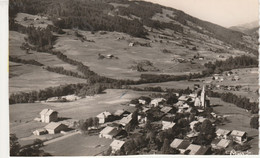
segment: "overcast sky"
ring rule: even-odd
[[[200,19],[208,21],[227,27],[243,24],[252,22],[258,20],[258,0],[145,0],[151,2],[156,3],[167,6],[184,11],[184,12]]]

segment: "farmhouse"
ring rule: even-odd
[[[127,116],[122,118],[119,122],[119,124],[120,124],[125,127],[127,125],[132,121],[132,114],[130,114]]]
[[[185,96],[187,95],[183,95],[179,97],[178,100],[181,101],[185,102],[188,101],[189,97]]]
[[[242,144],[247,141],[247,133],[243,131],[233,130],[230,135],[233,139],[234,141],[240,144]]]
[[[218,129],[216,132],[217,138],[222,139],[228,139],[228,135],[232,132],[231,131],[223,129]]]
[[[47,123],[54,122],[58,120],[58,112],[50,109],[45,109],[41,111],[40,114],[41,118],[41,122]]]
[[[48,132],[50,134],[54,134],[62,132],[60,131],[65,131],[69,128],[67,126],[61,123],[52,122],[50,123],[44,127]]]
[[[164,107],[160,110],[165,113],[169,113],[173,111],[174,110],[170,107],[164,106],[166,107]]]
[[[119,117],[124,117],[128,115],[129,113],[130,115],[130,112],[123,110],[118,110],[112,115]]]
[[[180,150],[180,152],[182,155],[190,144],[190,142],[186,140],[175,138],[177,139],[174,139],[172,143],[171,142],[170,147]]]
[[[222,139],[217,143],[216,147],[219,148],[226,148],[230,145],[231,141],[232,140]]]
[[[158,105],[161,104],[165,101],[167,101],[163,98],[156,98],[152,100],[150,104],[154,107],[160,106]]]
[[[211,148],[207,147],[204,147],[199,145],[191,144],[187,147],[186,152],[188,152],[189,155],[204,155],[208,154],[210,150],[209,149]]]
[[[118,135],[122,130],[119,128],[107,126],[108,127],[106,127],[100,132],[99,137],[102,138],[112,139]]]
[[[190,123],[190,127],[193,132],[194,130],[195,123],[196,124],[200,122],[198,121],[193,121],[191,122]]]
[[[121,150],[123,147],[125,143],[124,141],[118,140],[114,140],[110,145],[110,146],[112,149],[112,153],[116,153],[114,152]]]
[[[108,117],[112,115],[110,112],[104,111],[106,112],[103,112],[99,114],[96,116],[99,120],[100,125],[101,124],[105,123],[108,119]]]
[[[43,135],[48,133],[46,129],[42,128],[40,129],[38,129],[33,132],[34,135]]]
[[[170,121],[162,121],[162,126],[163,124],[162,130],[164,130],[172,128],[175,126],[175,123]]]

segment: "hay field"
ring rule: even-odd
[[[87,82],[83,79],[81,79],[73,77],[63,75],[47,71],[38,66],[29,65],[21,64],[14,64],[10,62],[9,72],[11,77],[9,81],[9,94],[14,93],[21,91],[26,92],[34,90],[38,90],[43,89],[49,87],[53,87],[65,84],[80,83],[82,83]]]

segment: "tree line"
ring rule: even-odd
[[[83,76],[78,74],[77,72],[73,72],[73,71],[66,70],[62,67],[50,67],[48,66],[43,68],[46,69],[48,71],[57,73],[65,75],[74,77],[79,78],[85,79],[87,78]]]
[[[39,66],[45,66],[43,64],[35,60],[27,60],[21,59],[17,57],[13,56],[9,56],[9,61],[18,63],[27,64]]]
[[[208,96],[210,97],[214,97],[221,98],[222,101],[234,104],[238,107],[248,110],[251,110],[252,115],[253,114],[257,114],[259,110],[258,103],[254,102],[250,102],[250,99],[249,99],[245,97],[238,96],[234,94],[229,92],[227,93],[220,93],[211,91],[207,91]]]
[[[240,56],[234,57],[229,57],[229,58],[223,61],[221,60],[216,60],[214,63],[210,62],[204,64],[204,66],[208,69],[202,72],[205,74],[212,74],[217,73],[215,74],[221,73],[224,71],[228,71],[234,69],[243,68],[254,67],[258,67],[258,59],[255,57],[244,55]]]

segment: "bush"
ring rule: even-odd
[[[250,123],[250,127],[253,128],[258,129],[259,127],[259,116],[255,116],[251,118]]]

